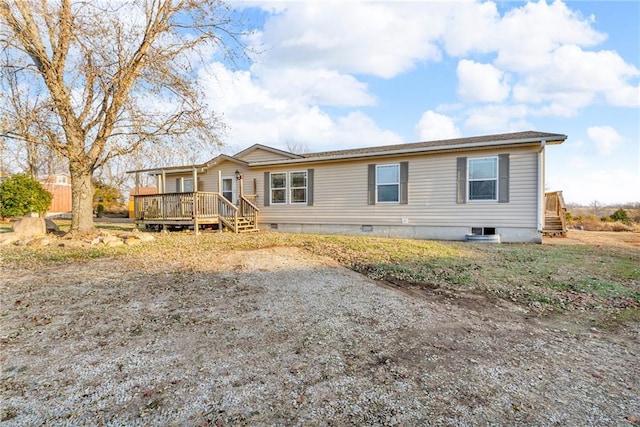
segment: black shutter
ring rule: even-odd
[[[509,172],[510,168],[509,163],[509,154],[499,154],[498,177],[498,192],[499,190],[498,199],[499,203],[509,203]]]
[[[264,199],[263,206],[270,206],[270,173],[268,172],[264,172]]]
[[[408,204],[408,162],[401,162],[400,165],[400,204]]]
[[[456,202],[459,204],[463,204],[466,203],[467,172],[467,157],[457,157],[457,198]]]
[[[314,169],[308,169],[307,172],[307,205],[309,206],[313,206],[314,204]]]
[[[181,191],[181,178],[176,178],[176,193],[180,193]]]
[[[374,164],[369,164],[368,167],[368,205],[375,205],[376,203],[376,165]]]

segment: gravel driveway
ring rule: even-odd
[[[476,294],[447,294],[440,290],[412,294],[372,281],[331,261],[291,247],[227,253],[222,260],[201,258],[198,269],[186,269],[174,260],[161,267],[143,267],[133,259],[98,259],[87,262],[51,266],[42,271],[4,271],[0,273],[2,386],[0,392],[3,425],[380,425],[632,425],[640,416],[640,331],[637,325],[612,331],[593,329],[567,318],[543,319],[528,316],[522,308]]]

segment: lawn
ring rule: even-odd
[[[638,353],[640,251],[633,248],[580,245],[501,245],[261,232],[247,235],[224,233],[155,233],[155,241],[115,247],[0,246],[1,332],[0,420],[8,426],[29,425],[617,425],[632,424],[640,417]],[[130,225],[98,224],[101,230],[117,234],[131,231]]]
[[[265,232],[241,235],[206,232],[196,236],[188,232],[157,233],[155,242],[147,245],[115,248],[95,247],[83,249],[13,247],[10,251],[4,250],[3,261],[5,265],[28,263],[55,263],[73,259],[132,256],[151,262],[161,262],[168,257],[182,257],[188,264],[194,254],[204,252],[219,254],[229,250],[249,250],[274,247],[300,247],[314,254],[332,258],[344,266],[376,280],[382,280],[404,289],[429,291],[437,289],[454,292],[478,292],[494,298],[505,299],[520,304],[537,313],[577,310],[601,311],[631,319],[640,317],[640,250],[631,248],[584,245],[484,244],[350,236],[293,234]],[[97,223],[97,229],[117,234],[132,231],[131,223]],[[68,228],[68,221],[60,223],[62,231]]]

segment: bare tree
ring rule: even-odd
[[[304,154],[309,152],[309,149],[308,144],[291,140],[287,140],[286,143],[287,149],[290,153],[299,154]]]
[[[229,55],[239,46],[237,35],[232,29],[235,19],[232,11],[217,0],[185,0],[95,1],[0,0],[0,42],[12,61],[3,65],[3,79],[10,73],[30,73],[38,78],[39,88],[45,96],[37,102],[39,119],[37,141],[66,159],[72,180],[72,234],[85,234],[93,231],[92,206],[94,191],[92,180],[93,173],[111,159],[135,152],[148,143],[178,144],[187,141],[191,144],[219,144],[218,134],[224,126],[205,104],[203,94],[195,82],[196,64],[220,52]],[[19,128],[13,127],[8,133],[10,137],[32,140],[34,136],[25,135]],[[26,90],[20,96],[34,96],[34,90]]]
[[[0,131],[10,143],[5,142],[6,156],[11,157],[16,166],[36,180],[43,173],[51,174],[52,160],[55,160],[56,156],[51,156],[48,147],[42,143],[43,136],[39,125],[47,120],[42,117],[42,113],[49,111],[41,104],[42,96],[34,90],[38,88],[37,82],[20,80],[21,77],[34,77],[18,72],[19,68],[15,67],[9,56],[4,55],[2,65],[3,77],[1,81],[0,89],[4,95],[0,110],[2,117],[0,124]]]

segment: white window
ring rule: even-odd
[[[62,176],[58,175],[57,177],[56,175],[56,183],[59,184],[67,184],[67,178],[66,176]]]
[[[489,157],[483,158],[468,159],[468,201],[481,200],[486,200],[493,201],[497,200],[498,192],[498,157]]]
[[[270,184],[271,200],[271,204],[286,204],[287,202],[286,198],[287,190],[287,173],[270,173]]]
[[[183,181],[183,192],[193,192],[194,190],[194,183],[193,178],[184,178]]]
[[[307,198],[308,180],[307,171],[294,172],[270,173],[270,200],[271,204],[306,204],[308,200]]]
[[[301,172],[289,172],[289,185],[290,203],[307,203],[307,174],[306,170]]]
[[[393,165],[380,165],[376,166],[376,201],[379,203],[399,203],[400,199],[400,166],[397,164]]]

